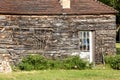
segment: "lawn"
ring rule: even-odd
[[[116,43],[116,48],[120,48],[120,43]]]
[[[116,43],[116,47],[117,53],[118,54],[120,55],[120,43]]]
[[[21,71],[9,73],[0,73],[0,80],[120,80],[120,70],[113,70],[109,68],[105,69],[103,69],[103,66],[97,67],[99,66],[95,67],[95,69],[91,70],[49,70],[33,71]],[[117,43],[116,46],[118,48],[120,48],[120,44]]]
[[[4,73],[0,73],[0,80],[120,80],[120,71],[114,70],[46,70],[42,71],[36,71],[24,72],[20,72]]]

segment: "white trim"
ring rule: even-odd
[[[87,59],[87,62],[88,60],[91,64],[93,61],[93,37],[92,33],[93,35],[92,31],[87,31],[89,34],[89,50],[88,51],[84,51],[80,50],[80,55],[81,59]],[[80,34],[81,31],[79,31],[79,39],[81,39],[82,38],[83,40],[83,32],[84,32],[83,30],[81,37]],[[81,44],[80,43],[79,41],[79,47],[80,49],[80,45],[83,45]]]
[[[90,37],[89,35],[90,39],[90,63],[93,62],[93,39],[92,41],[93,37],[92,32],[91,30],[89,33]]]

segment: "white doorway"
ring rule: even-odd
[[[93,62],[93,43],[92,36],[93,38],[92,31],[79,31],[79,45],[80,55],[81,59],[84,59],[90,62],[90,63]]]

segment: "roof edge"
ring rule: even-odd
[[[13,12],[15,13],[7,12],[0,12],[0,15],[111,15],[109,14],[114,15],[118,13],[116,12],[102,12],[100,13],[101,12],[91,13],[40,13],[42,14],[38,13],[19,13]]]
[[[95,1],[99,4],[104,6],[114,11],[115,15],[116,14],[120,12],[118,11],[112,7],[107,5],[102,2],[97,0],[92,0]]]

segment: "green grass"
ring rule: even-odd
[[[120,70],[113,70],[109,68],[106,68],[105,66],[105,70],[103,65],[101,65],[103,66],[99,65],[101,66],[97,66],[92,70],[46,70],[36,71],[32,71],[26,72],[28,71],[23,71],[8,73],[0,73],[0,80],[120,80]],[[118,48],[120,48],[120,43],[117,43],[116,46]]]
[[[116,48],[117,52],[116,53],[120,55],[120,43],[116,43]]]
[[[120,80],[120,71],[114,70],[46,70],[42,71],[35,71],[25,72],[21,72],[5,73],[0,73],[0,80]]]
[[[120,43],[116,43],[116,48],[120,48]]]

